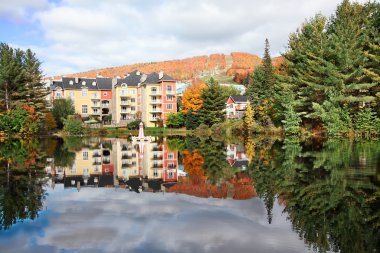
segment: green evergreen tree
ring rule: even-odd
[[[190,129],[191,130],[197,128],[199,126],[199,122],[198,115],[191,110],[193,109],[190,109],[186,115],[185,124],[186,129]]]
[[[0,94],[3,108],[7,110],[14,108],[14,100],[18,100],[19,92],[26,79],[26,75],[22,60],[23,56],[23,52],[18,49],[14,49],[6,44],[1,42],[0,47]]]
[[[225,108],[226,98],[222,88],[212,77],[206,83],[208,86],[208,88],[203,90],[201,97],[203,101],[203,105],[199,112],[199,116],[200,122],[209,126],[223,121],[225,117],[224,110]]]

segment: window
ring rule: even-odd
[[[82,155],[83,153],[83,160],[88,160],[88,151],[83,151]]]
[[[85,89],[82,89],[82,96],[87,96],[87,91],[89,90]]]
[[[134,90],[130,90],[130,94],[134,94],[132,95],[136,94],[136,90],[132,89]]]
[[[82,114],[87,114],[88,112],[88,110],[87,105],[82,105]]]
[[[94,114],[97,114],[98,113],[98,109],[94,108],[93,110]]]
[[[153,172],[153,176],[156,177],[158,176],[158,170],[156,168]]]
[[[70,80],[69,83],[69,85],[73,85],[74,81],[73,83],[73,80]]]
[[[173,171],[169,171],[168,174],[168,178],[170,179],[174,178],[174,172]]]
[[[134,160],[132,163],[132,166],[136,166],[136,162]]]
[[[122,89],[120,93],[121,96],[127,96],[127,90],[123,89]]]
[[[173,105],[171,104],[167,104],[166,107],[168,110],[172,110],[173,109]]]
[[[89,175],[89,169],[88,168],[84,168],[83,171],[83,175]]]
[[[108,96],[108,92],[104,92],[103,95],[104,96]]]
[[[166,87],[167,92],[172,92],[172,85],[169,85],[167,86]]]
[[[156,87],[152,87],[151,89],[151,93],[154,94],[157,92],[157,88]]]
[[[74,98],[74,92],[69,92],[69,96],[70,98]]]
[[[100,171],[99,167],[95,167],[94,172],[99,172]]]
[[[135,98],[131,98],[131,102],[135,102],[136,101]]]
[[[168,168],[175,168],[174,163],[170,162],[172,163],[168,163]]]
[[[132,153],[132,157],[135,158],[136,157],[136,153]]]
[[[171,160],[174,159],[174,154],[173,153],[169,153],[167,157],[169,157],[167,158]]]
[[[131,106],[131,111],[135,111],[136,109],[136,107],[135,106]]]
[[[105,168],[105,172],[108,173],[109,172],[109,168]]]
[[[83,80],[82,85],[85,86],[86,84],[85,80],[84,82]]]
[[[172,95],[168,95],[167,98],[168,101],[173,101],[173,96]]]
[[[55,95],[57,98],[61,98],[62,96],[62,95],[61,91],[56,91]]]

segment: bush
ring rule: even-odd
[[[68,119],[66,118],[70,115],[73,115],[75,112],[73,103],[71,99],[56,99],[55,101],[54,99],[52,113],[56,121],[58,128],[62,128],[63,126],[63,120]]]
[[[31,135],[38,133],[40,126],[40,120],[36,114],[33,108],[26,106],[22,107],[17,107],[16,109],[9,111],[5,114],[0,116],[0,131],[4,131],[6,133],[10,135],[12,134]]]
[[[131,130],[135,130],[139,129],[139,125],[141,121],[138,119],[137,120],[130,122],[127,126],[128,129]]]
[[[181,112],[177,112],[179,113],[172,113],[168,114],[168,116],[166,122],[167,127],[178,128],[183,127],[185,122],[183,113]]]
[[[71,116],[70,116],[65,120],[63,122],[64,125],[63,130],[66,132],[71,135],[81,135],[85,133],[85,128],[84,128],[81,120]]]

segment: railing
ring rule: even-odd
[[[150,100],[150,104],[161,104],[162,102],[162,100],[155,99],[157,100]]]
[[[110,104],[108,103],[106,104],[102,103],[101,106],[103,108],[109,108],[110,106]]]
[[[95,161],[94,160],[93,165],[101,165],[101,162],[99,161]]]
[[[98,103],[94,103],[93,102],[92,107],[100,107],[100,104]]]
[[[174,95],[175,94],[174,90],[166,90],[166,92],[165,93],[169,95],[172,95],[170,94]]]
[[[121,99],[120,105],[130,105],[130,101],[122,100]]]
[[[94,152],[93,157],[101,157],[101,154],[99,153],[95,153]]]
[[[162,160],[163,158],[163,156],[154,156],[150,159],[153,160]]]
[[[156,169],[158,169],[163,168],[163,164],[153,164],[151,167],[151,168]]]
[[[161,147],[154,147],[153,146],[152,151],[163,151],[163,148]]]
[[[110,164],[110,159],[103,159],[103,164]]]
[[[127,93],[123,93],[121,92],[119,93],[120,97],[128,97],[128,94]]]
[[[127,154],[124,155],[123,154],[121,158],[124,159],[129,159],[133,158],[129,155],[125,155]]]
[[[94,95],[90,97],[92,98],[90,99],[95,100],[100,100],[100,97],[98,95]]]
[[[150,121],[158,121],[160,119],[158,118],[150,118]]]
[[[102,113],[99,111],[93,111],[92,114],[95,115],[100,115]]]
[[[160,108],[152,108],[151,107],[150,112],[154,113],[158,112],[162,112],[162,109]]]
[[[162,95],[162,91],[160,90],[156,90],[158,91],[150,91],[149,95]]]

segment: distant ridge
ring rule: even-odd
[[[234,78],[237,82],[241,82],[241,79],[249,73],[253,72],[255,66],[261,64],[261,58],[254,54],[239,52],[234,52],[229,55],[221,54],[212,54],[208,56],[198,56],[176,60],[171,60],[158,62],[142,63],[97,69],[82,72],[62,75],[68,77],[84,77],[93,78],[99,75],[105,77],[109,77],[118,76],[122,77],[127,73],[131,72],[137,69],[143,72],[148,73],[162,71],[176,79],[181,81],[196,78],[200,78],[208,76],[214,76],[221,80],[232,81]],[[273,59],[274,65],[279,65],[282,61],[282,57],[277,57]],[[53,78],[58,79],[63,76],[56,76]]]

